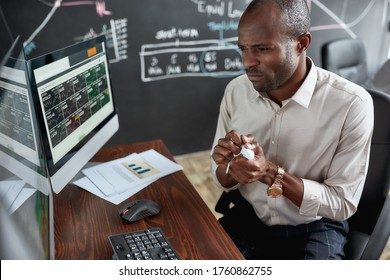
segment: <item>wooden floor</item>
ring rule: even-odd
[[[184,155],[176,156],[175,159],[184,169],[184,172],[190,181],[216,217],[219,218],[221,215],[214,210],[215,205],[223,190],[218,189],[213,182],[211,177],[210,166],[210,151],[205,151],[203,152],[195,153]]]
[[[215,186],[212,180],[210,173],[210,151],[201,152],[184,155],[175,156],[175,160],[185,169],[183,171],[199,193],[215,216],[218,218],[221,217],[219,213],[215,212],[214,208],[216,203],[222,192],[222,191]],[[381,257],[382,260],[390,260],[390,239]]]

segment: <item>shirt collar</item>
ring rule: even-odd
[[[292,97],[291,100],[293,100],[297,103],[306,108],[308,108],[316,85],[317,79],[317,73],[316,68],[313,61],[308,57],[307,56],[306,62],[308,66],[310,69],[305,79],[297,91]]]
[[[289,101],[293,100],[297,103],[306,108],[308,108],[315,88],[317,80],[317,72],[314,63],[311,58],[307,57],[306,62],[308,66],[310,69],[308,74],[303,82],[296,92],[292,97],[288,99],[283,101],[283,106],[289,102]],[[262,98],[269,99],[268,95],[264,92],[260,92],[260,93],[254,90],[253,92],[254,96]]]

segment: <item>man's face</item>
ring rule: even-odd
[[[261,7],[251,12],[244,15],[240,22],[238,30],[238,45],[242,51],[242,59],[248,77],[253,84],[255,89],[260,92],[268,92],[278,88],[288,81],[295,71],[298,64],[298,60],[295,48],[295,41],[284,34],[284,30],[280,21],[279,12],[276,7]]]

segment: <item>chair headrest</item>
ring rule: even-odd
[[[366,58],[366,52],[364,44],[360,39],[347,38],[343,38],[328,42],[323,45],[321,50],[322,64],[323,68],[333,72],[360,85],[364,84],[368,79],[368,74]]]

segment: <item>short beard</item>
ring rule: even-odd
[[[286,53],[286,57],[282,64],[283,65],[277,73],[272,77],[266,76],[261,72],[262,75],[268,78],[266,84],[258,87],[254,85],[255,90],[259,92],[269,92],[277,89],[287,82],[291,77],[296,70],[296,66],[293,60],[293,45],[291,41],[289,41],[285,48]],[[245,73],[252,73],[250,72],[258,73],[257,69],[248,69]]]

